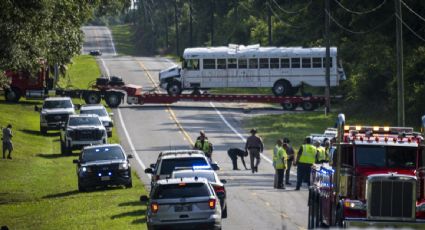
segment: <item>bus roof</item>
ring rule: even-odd
[[[295,47],[261,47],[258,45],[252,45],[248,46],[240,45],[228,45],[230,46],[211,47],[186,48],[182,56],[186,59],[203,58],[251,58],[255,57],[259,58],[288,57],[300,56],[312,57],[316,56],[320,57],[324,57],[326,51],[325,47],[315,47],[311,48]],[[331,47],[330,52],[332,56],[336,56],[337,51],[337,47]]]

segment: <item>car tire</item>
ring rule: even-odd
[[[296,104],[298,103],[296,103],[285,102],[281,104],[283,109],[283,110],[292,111],[296,109],[298,105]]]
[[[97,92],[87,92],[84,96],[85,103],[88,104],[99,104],[101,100],[101,95]]]
[[[133,187],[132,182],[131,180],[130,182],[125,185],[125,188],[132,188]]]
[[[112,131],[108,132],[107,131],[107,136],[108,138],[112,137]]]
[[[273,94],[276,96],[287,96],[292,95],[292,87],[290,83],[288,81],[284,80],[279,80],[273,85],[272,90]]]
[[[84,192],[88,190],[83,186],[81,184],[79,180],[78,183],[78,191],[80,192]]]
[[[5,100],[9,102],[18,102],[21,96],[21,93],[19,89],[17,88],[11,87],[13,88],[5,89]]]
[[[106,94],[105,101],[106,99],[106,104],[111,108],[117,108],[121,103],[122,94],[118,92],[108,92],[110,93]]]
[[[46,135],[47,133],[47,129],[43,127],[40,126],[40,132],[42,135]]]
[[[221,217],[223,218],[227,218],[228,214],[227,213],[227,203],[226,206],[222,211],[222,213]]]
[[[72,153],[72,150],[66,147],[65,141],[62,141],[61,139],[61,154],[66,155],[68,155]]]
[[[181,94],[182,92],[182,90],[181,83],[177,81],[173,81],[171,82],[167,85],[167,89],[168,95],[173,96],[177,96]]]
[[[317,104],[309,101],[305,101],[302,103],[302,107],[304,111],[312,111],[316,109],[318,107]]]

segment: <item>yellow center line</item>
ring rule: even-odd
[[[165,111],[168,111],[171,117],[174,121],[181,132],[184,136],[186,140],[190,143],[191,146],[190,147],[194,146],[194,142],[190,136],[183,127],[177,118],[174,112],[169,105],[166,106],[167,110]],[[146,73],[147,76],[152,83],[156,89],[155,92],[159,92],[159,88],[157,83],[153,80],[153,78],[149,72],[146,68],[144,64],[140,61],[137,62]]]

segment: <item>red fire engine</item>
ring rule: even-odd
[[[392,228],[396,227],[425,229],[425,147],[423,133],[413,132],[413,128],[399,127],[353,126],[345,125],[345,116],[341,113],[338,117],[338,135],[330,163],[319,164],[313,165],[309,193],[308,205],[309,209],[308,224],[309,229],[327,226],[350,227],[354,226],[383,227]],[[425,116],[422,116],[422,132],[425,126]]]

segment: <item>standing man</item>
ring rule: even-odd
[[[194,145],[194,149],[200,150],[204,152],[204,153],[211,162],[212,160],[212,146],[209,142],[207,136],[206,138],[205,133],[202,129],[202,131],[200,131],[200,135],[197,139]]]
[[[294,165],[298,165],[297,170],[297,182],[295,191],[296,190],[300,190],[303,181],[306,181],[308,186],[310,186],[310,178],[311,168],[314,163],[315,163],[317,151],[316,147],[311,144],[311,139],[312,138],[308,137],[305,140],[305,144],[301,146],[299,150],[297,155],[297,159],[294,163]]]
[[[238,156],[240,157],[243,165],[246,170],[248,169],[246,166],[244,159],[248,154],[247,152],[241,149],[237,148],[230,148],[227,152],[229,157],[231,158],[233,167],[233,170],[239,170],[239,168],[237,166],[237,160]]]
[[[245,149],[249,154],[252,173],[258,172],[258,166],[260,162],[260,155],[263,151],[263,142],[261,138],[261,137],[256,136],[257,130],[254,128],[250,130],[251,136],[247,138],[247,143],[246,141]],[[254,159],[256,159],[256,163],[254,165]]]
[[[275,177],[274,188],[281,189],[285,189],[285,187],[283,184],[284,173],[285,171],[287,161],[287,157],[285,149],[283,147],[283,141],[280,139],[278,139],[275,146],[273,154],[273,165],[275,169]]]
[[[316,163],[324,163],[326,160],[326,156],[325,149],[322,145],[321,147],[321,142],[318,140],[315,141],[315,145],[317,152],[316,159]]]
[[[8,150],[8,159],[12,159],[11,154],[13,150],[13,145],[11,140],[13,136],[12,133],[12,125],[10,124],[9,123],[5,129],[4,127],[2,131],[3,135],[2,137],[3,149],[3,159],[7,158],[6,157],[6,150]]]
[[[324,142],[325,154],[325,161],[323,162],[330,162],[330,142],[331,141],[327,140]]]
[[[287,185],[291,185],[291,183],[289,181],[290,177],[290,173],[291,167],[293,163],[294,157],[295,156],[293,148],[290,144],[290,141],[287,137],[283,138],[283,148],[284,148],[287,155],[287,166],[285,174],[285,184]]]

